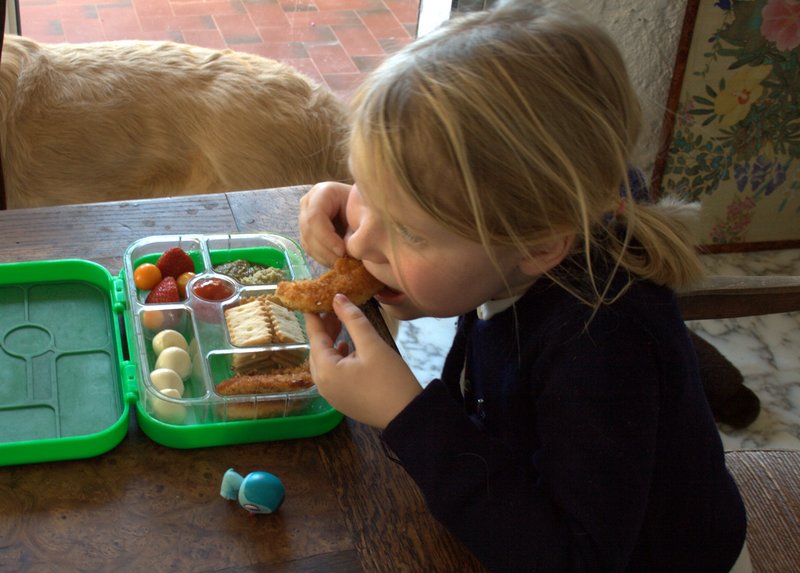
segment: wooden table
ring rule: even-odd
[[[0,571],[271,571],[458,572],[483,571],[477,561],[429,515],[418,491],[403,469],[387,458],[375,430],[348,420],[326,435],[310,439],[188,450],[172,449],[158,445],[141,433],[133,415],[129,435],[120,445],[105,455],[85,460],[0,467]],[[115,275],[120,269],[125,248],[137,238],[159,234],[232,232],[275,232],[296,238],[298,201],[306,186],[211,195],[7,211],[0,211],[0,262],[77,258],[99,262]],[[280,476],[287,489],[287,499],[277,514],[250,517],[240,506],[219,496],[221,477],[229,467],[243,473],[262,469]]]

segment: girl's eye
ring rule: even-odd
[[[423,242],[423,238],[420,237],[411,232],[408,228],[398,223],[394,223],[394,227],[397,232],[403,239],[405,241],[411,244],[418,244]]]

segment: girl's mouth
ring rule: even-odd
[[[403,293],[393,289],[390,287],[386,286],[375,295],[375,299],[380,303],[389,305],[398,304],[403,300],[405,296]]]

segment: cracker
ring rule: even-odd
[[[269,319],[266,312],[259,301],[254,301],[225,310],[225,315],[231,341],[236,346],[257,346],[270,343],[274,337]]]
[[[233,369],[238,372],[246,372],[258,370],[269,367],[274,367],[276,363],[273,358],[271,352],[263,352],[241,353],[233,353],[232,364]]]
[[[301,343],[305,340],[303,332],[295,313],[273,302],[265,302],[272,328],[276,341],[283,343]]]
[[[225,316],[231,342],[234,346],[258,346],[277,343],[286,344],[305,342],[305,335],[295,313],[285,308],[266,297],[259,296],[239,305],[225,310]],[[239,358],[238,363],[250,361]]]

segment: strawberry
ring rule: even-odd
[[[150,292],[145,300],[145,303],[150,304],[172,303],[180,301],[180,298],[178,288],[176,281],[173,277],[169,276],[161,280]]]
[[[155,264],[161,272],[163,277],[172,277],[176,278],[186,272],[195,272],[195,266],[193,260],[185,251],[178,247],[172,247],[162,254]]]

